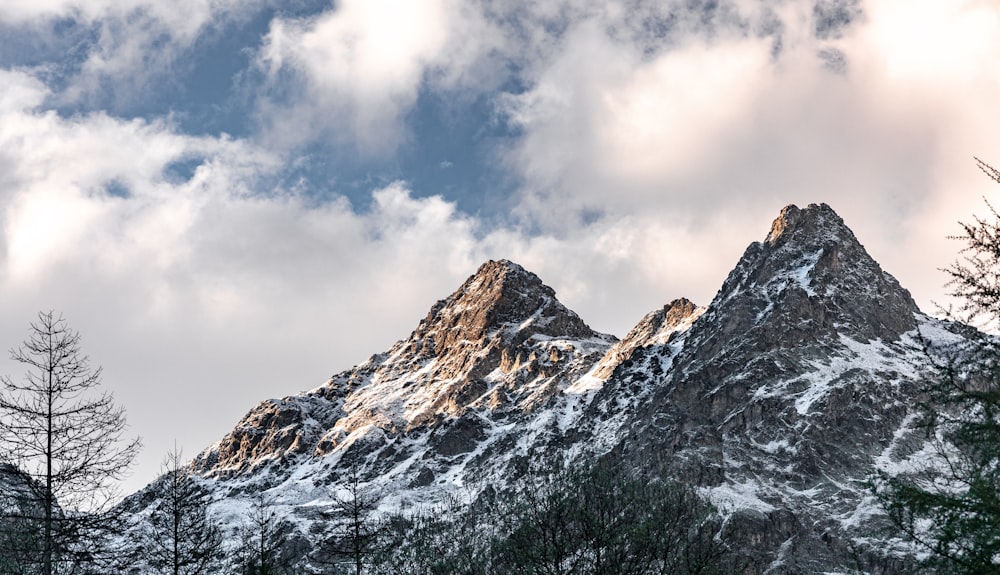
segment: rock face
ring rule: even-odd
[[[15,506],[24,502],[38,502],[44,492],[44,485],[41,485],[28,474],[7,462],[0,462],[0,506],[7,510],[8,507]],[[36,503],[40,507],[42,503]]]
[[[434,445],[438,454],[448,457],[472,451],[496,418],[527,412],[549,402],[557,392],[588,371],[616,340],[612,337],[592,331],[576,314],[557,301],[554,291],[533,274],[510,261],[488,261],[451,296],[436,303],[409,337],[352,370],[333,376],[326,384],[305,394],[259,404],[225,438],[197,458],[195,465],[206,476],[235,477],[262,465],[284,462],[295,456],[320,459],[346,445],[358,444],[357,458],[394,443],[400,437],[419,437]]]
[[[605,380],[612,375],[616,367],[630,360],[637,349],[668,344],[691,325],[705,310],[698,307],[686,298],[680,298],[646,315],[626,336],[623,340],[614,345],[599,363],[594,375]]]
[[[762,554],[761,573],[827,572],[840,565],[863,520],[873,514],[861,483],[877,466],[893,459],[908,437],[915,392],[925,360],[913,345],[918,333],[944,333],[946,326],[921,314],[907,291],[879,267],[832,208],[822,204],[783,209],[763,241],[751,244],[707,308],[680,298],[646,315],[622,341],[593,331],[533,274],[508,261],[488,261],[453,294],[436,303],[407,339],[308,392],[259,404],[219,443],[204,451],[193,464],[215,495],[220,516],[233,508],[232,501],[265,491],[306,541],[325,531],[316,509],[351,468],[360,472],[366,483],[384,494],[383,509],[400,509],[412,504],[433,504],[459,489],[469,493],[510,484],[541,463],[614,452],[639,471],[693,482],[729,516],[728,529]]]
[[[924,359],[914,349],[917,326],[932,321],[921,315],[908,292],[878,266],[839,217],[827,205],[811,205],[803,210],[791,205],[780,212],[764,242],[751,244],[712,302],[687,333],[684,348],[673,358],[674,369],[660,377],[660,385],[636,416],[632,426],[636,441],[619,447],[638,465],[653,465],[668,475],[680,475],[701,484],[719,504],[744,512],[743,519],[756,526],[746,528],[761,533],[759,524],[777,526],[766,532],[786,553],[769,573],[801,573],[825,567],[837,551],[825,542],[857,518],[866,496],[861,484],[873,468],[873,463],[904,424]],[[623,382],[649,379],[650,371],[642,366],[615,374]]]

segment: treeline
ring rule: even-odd
[[[729,548],[722,537],[723,523],[717,511],[690,486],[629,474],[622,465],[601,461],[580,463],[567,469],[527,475],[510,488],[481,490],[470,500],[454,499],[420,511],[382,514],[376,509],[383,494],[365,487],[356,468],[348,470],[323,519],[330,529],[295,567],[277,564],[266,565],[264,570],[231,571],[240,575],[289,574],[362,575],[703,575],[743,573],[751,564],[750,558]],[[278,527],[276,533],[289,531]]]
[[[226,532],[208,513],[210,494],[174,453],[167,457],[164,476],[141,496],[147,505],[142,513],[119,517],[118,532],[102,531],[99,539],[59,540],[48,572],[40,520],[21,524],[4,520],[1,573],[32,575],[44,573],[157,573],[179,575],[362,575],[558,575],[703,575],[741,573],[747,565],[720,538],[722,524],[714,509],[690,487],[621,473],[622,467],[603,463],[580,465],[560,472],[526,477],[513,489],[502,491],[486,490],[472,501],[454,500],[413,513],[379,514],[376,508],[381,494],[366,488],[353,468],[318,524],[328,529],[312,535],[317,542],[306,547],[295,531],[261,495],[254,499],[238,532]]]
[[[261,495],[253,501],[234,544],[224,545],[206,514],[208,492],[198,492],[197,481],[182,468],[172,469],[161,482],[156,504],[133,548],[144,549],[132,561],[158,573],[257,575],[685,575],[731,574],[744,572],[750,561],[729,549],[721,537],[722,523],[714,508],[688,486],[624,473],[625,467],[605,462],[587,462],[558,472],[527,475],[515,487],[501,491],[486,489],[471,500],[453,499],[432,508],[386,515],[377,510],[383,494],[365,486],[356,467],[347,469],[317,525],[326,529],[312,535],[313,543],[304,545],[292,525],[282,520]]]
[[[722,524],[716,511],[689,486],[627,474],[622,466],[604,462],[578,466],[558,473],[527,478],[511,491],[486,493],[470,505],[458,503],[409,516],[394,516],[387,521],[388,544],[373,560],[371,572],[380,574],[423,575],[465,574],[472,575],[648,575],[730,574],[742,572],[747,562],[732,552],[720,538]]]

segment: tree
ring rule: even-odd
[[[925,389],[928,400],[923,404],[923,428],[934,451],[919,468],[895,475],[880,472],[872,487],[894,525],[905,537],[930,553],[923,565],[940,573],[986,574],[1000,572],[1000,340],[971,326],[978,325],[993,328],[1000,326],[1000,218],[987,201],[992,217],[961,224],[963,233],[955,238],[965,243],[961,259],[945,270],[951,278],[948,285],[960,304],[950,317],[961,321],[955,327],[963,337],[947,342],[925,340],[924,347],[935,371]],[[978,168],[1000,184],[1000,172],[977,158]]]
[[[486,575],[490,557],[491,523],[488,517],[481,518],[468,507],[468,503],[453,498],[432,509],[410,514],[393,514],[386,519],[385,544],[375,559],[372,571],[379,575]]]
[[[716,535],[722,526],[712,507],[687,486],[675,482],[635,476],[619,462],[609,458],[579,466],[523,486],[503,513],[504,530],[511,534],[494,543],[493,560],[500,573],[562,575],[686,575],[740,572],[734,559]]]
[[[29,337],[17,348],[11,351],[11,358],[28,369],[22,380],[16,380],[4,375],[0,395],[0,439],[5,460],[29,477],[27,494],[20,506],[38,514],[31,523],[37,528],[38,553],[21,559],[24,563],[37,566],[44,575],[71,572],[101,559],[93,546],[112,524],[113,514],[109,508],[115,497],[114,481],[124,476],[140,446],[140,439],[125,439],[126,423],[124,410],[116,405],[111,394],[96,391],[101,381],[102,368],[90,368],[88,357],[81,353],[79,334],[68,327],[65,319],[50,312],[39,312],[36,322],[31,323]]]
[[[362,484],[360,472],[356,465],[352,465],[346,476],[346,483],[341,491],[334,493],[332,509],[327,518],[336,526],[333,535],[324,542],[313,555],[313,561],[322,564],[333,564],[348,563],[354,575],[361,575],[364,569],[381,550],[385,542],[386,522],[374,516],[380,499],[377,494]]]
[[[959,320],[971,323],[984,319],[995,324],[1000,318],[1000,217],[988,201],[986,203],[991,215],[991,219],[984,219],[977,216],[973,223],[960,222],[962,234],[951,237],[965,243],[965,247],[961,251],[964,257],[945,270],[951,278],[947,285],[952,288],[951,295],[957,298],[962,303],[957,312]],[[996,182],[1000,184],[1000,171],[976,158],[977,165],[985,174]]]
[[[483,492],[477,501],[404,518],[394,518],[392,522],[398,538],[376,572],[406,575],[699,575],[739,573],[745,570],[717,535],[722,524],[712,507],[687,486],[664,480],[631,475],[627,465],[607,460],[582,463],[563,471],[526,477],[515,489],[498,493]]]
[[[208,517],[206,492],[200,488],[190,468],[183,465],[181,452],[176,448],[164,458],[159,502],[148,518],[150,530],[146,534],[142,551],[150,565],[162,573],[173,575],[198,575],[213,572],[222,552],[223,538],[220,528]]]
[[[233,571],[238,575],[277,575],[282,572],[281,553],[283,544],[282,529],[276,513],[262,492],[254,500],[249,514],[240,534],[240,542],[235,552],[232,562]]]

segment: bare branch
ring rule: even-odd
[[[11,352],[11,358],[27,369],[22,380],[0,377],[0,443],[7,463],[24,477],[25,488],[19,492],[13,506],[4,500],[0,511],[16,510],[21,535],[14,539],[21,544],[27,538],[33,541],[32,545],[18,547],[18,561],[41,566],[42,574],[62,573],[68,567],[94,563],[97,535],[111,524],[109,510],[117,495],[112,482],[126,473],[140,446],[139,438],[127,440],[125,414],[110,394],[98,392],[102,371],[100,367],[92,368],[87,357],[80,352],[80,335],[69,328],[64,318],[50,311],[39,313],[25,341]],[[0,554],[8,554],[10,549],[0,549]]]

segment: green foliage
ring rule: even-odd
[[[927,402],[923,405],[924,419],[922,423],[933,452],[917,469],[892,476],[882,472],[873,483],[874,492],[893,523],[906,538],[927,552],[923,567],[938,573],[989,574],[1000,572],[1000,340],[968,326],[957,325],[963,338],[955,343],[925,342],[925,348],[935,367],[935,373],[926,389]],[[977,323],[993,329],[1000,326],[1000,216],[990,207],[992,220],[977,218],[973,224],[962,224],[963,234],[955,238],[965,242],[962,258],[949,268],[951,294],[962,302],[952,316],[969,324]],[[980,169],[1000,183],[1000,172],[977,159]]]
[[[875,493],[894,524],[905,537],[930,553],[922,565],[941,573],[1000,573],[1000,369],[1000,349],[992,336],[968,330],[965,341],[945,348],[929,349],[931,356],[937,358],[935,376],[928,385],[922,425],[932,451],[913,470],[893,476],[882,472],[874,483]]]

